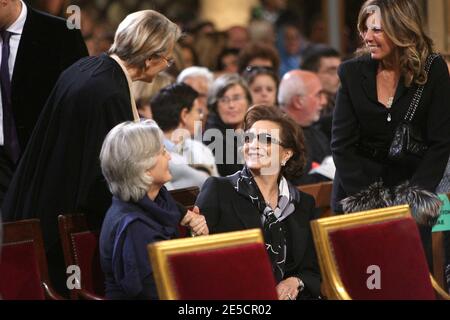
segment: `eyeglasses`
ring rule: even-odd
[[[245,144],[249,144],[253,142],[256,138],[258,142],[259,143],[265,145],[277,144],[278,145],[283,146],[282,142],[276,138],[272,137],[269,133],[260,133],[256,134],[253,132],[246,132],[244,135],[244,140]]]
[[[159,55],[157,56],[166,61],[167,68],[169,68],[173,65],[175,61],[174,58],[170,58],[170,59],[162,55]]]
[[[219,102],[223,104],[229,104],[231,102],[236,102],[245,99],[245,97],[241,95],[234,95],[236,96],[228,97],[222,97],[218,99],[218,103]]]

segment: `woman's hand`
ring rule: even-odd
[[[276,288],[278,295],[278,299],[281,300],[296,300],[299,293],[299,279],[295,277],[290,277],[286,279],[285,279],[278,284]]]
[[[190,229],[193,236],[207,235],[209,234],[209,230],[204,216],[200,214],[199,208],[196,205],[192,210],[188,210],[186,214],[180,223],[182,226],[186,226]]]

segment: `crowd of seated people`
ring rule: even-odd
[[[99,213],[105,217],[101,228],[100,249],[102,267],[106,277],[106,297],[113,299],[158,299],[157,292],[146,250],[146,244],[177,237],[178,224],[185,225],[197,236],[253,228],[262,228],[267,247],[278,247],[284,255],[268,252],[277,284],[278,297],[283,300],[320,298],[320,273],[309,223],[317,217],[314,200],[298,190],[299,186],[333,181],[336,169],[331,148],[333,114],[338,90],[341,86],[338,70],[342,62],[341,54],[331,47],[309,43],[295,22],[279,10],[275,20],[266,9],[259,19],[253,20],[248,27],[234,26],[223,32],[217,31],[212,23],[200,23],[176,43],[168,55],[154,54],[162,63],[151,83],[133,81],[130,97],[136,104],[138,117],[134,116],[136,123],[126,122],[114,127],[105,138],[100,156],[101,168],[111,194],[112,204],[108,211]],[[82,32],[91,56],[101,56],[115,40],[106,21],[89,25],[97,14],[90,9]],[[201,190],[195,209],[187,211],[175,203],[168,191],[194,186]],[[447,194],[450,160],[438,191]],[[260,174],[264,169],[273,166],[277,169],[270,175]],[[450,276],[449,238],[447,239],[447,263]],[[296,242],[299,230],[307,234]],[[249,216],[240,217],[243,207]],[[276,149],[278,162],[272,161]],[[263,38],[269,35],[275,38],[270,41]],[[258,34],[257,28],[263,28],[264,32]]]

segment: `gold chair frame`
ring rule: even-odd
[[[395,220],[407,217],[411,217],[409,205],[402,206],[392,207],[367,211],[359,213],[343,215],[320,219],[311,222],[312,230],[323,280],[323,288],[325,296],[330,299],[345,300],[353,300],[345,288],[342,280],[339,274],[337,265],[334,258],[333,249],[329,237],[330,232],[345,228]],[[430,273],[430,278],[432,285],[438,296],[446,300],[450,300],[450,295],[445,292],[437,283]]]
[[[204,236],[191,238],[186,238],[157,242],[148,246],[149,257],[151,262],[159,296],[161,300],[178,300],[178,296],[175,284],[169,268],[168,258],[174,254],[194,252],[231,247],[238,245],[253,244],[259,243],[264,244],[262,233],[260,229],[252,229],[248,230],[224,233],[215,235]]]

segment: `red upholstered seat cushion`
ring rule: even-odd
[[[72,236],[72,244],[74,245],[75,259],[81,271],[81,279],[82,289],[89,291],[101,296],[104,296],[104,275],[101,269],[99,251],[99,236],[98,232],[85,231],[87,232],[73,233]]]
[[[178,299],[205,300],[233,299],[238,300],[276,300],[275,282],[269,260],[263,244],[250,244],[233,248],[219,249],[169,256],[169,268],[177,287]]]
[[[25,242],[6,244],[2,246],[0,269],[0,294],[3,299],[8,300],[44,300],[45,298],[43,287],[41,285],[41,281],[37,256],[34,249],[34,245],[32,241]]]
[[[330,233],[330,239],[340,275],[348,292],[353,299],[435,299],[424,252],[416,224],[412,219],[405,219],[356,227],[352,227]],[[368,272],[368,267],[373,265],[380,267],[381,290],[368,290],[367,281],[374,272]]]

